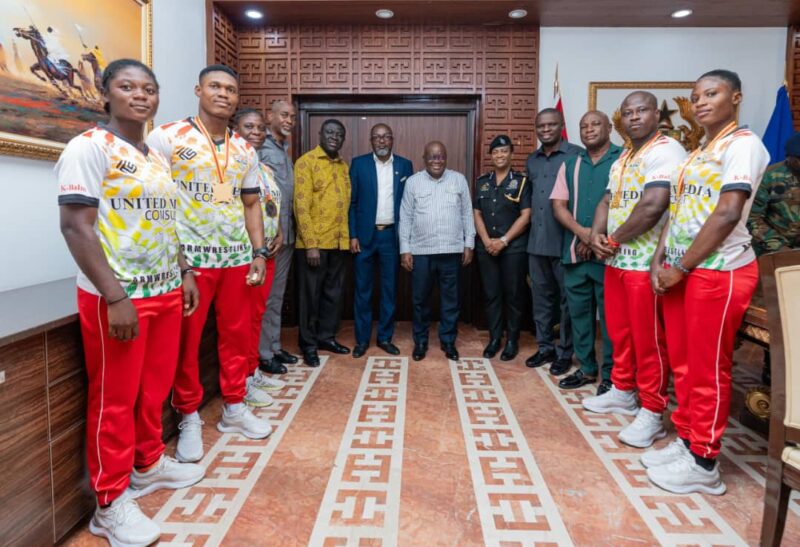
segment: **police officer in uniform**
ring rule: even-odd
[[[474,220],[477,233],[476,250],[486,304],[486,311],[490,334],[490,340],[483,353],[484,358],[493,358],[500,349],[503,331],[502,314],[505,306],[506,324],[506,344],[501,355],[501,360],[512,360],[518,354],[518,342],[523,306],[527,260],[526,246],[531,209],[530,185],[524,173],[514,171],[511,167],[513,144],[507,135],[499,135],[491,141],[490,148],[494,170],[479,177],[476,183],[473,206]]]

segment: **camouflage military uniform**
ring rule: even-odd
[[[751,232],[754,251],[759,255],[785,249],[800,248],[800,177],[793,175],[782,161],[770,167],[766,172],[756,194],[748,221],[748,228]]]

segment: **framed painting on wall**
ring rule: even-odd
[[[152,66],[152,6],[149,0],[69,0],[11,0],[0,3],[0,153],[47,160],[56,159],[68,141],[85,130],[106,120],[101,90],[101,73],[108,62],[121,58],[135,58]]]
[[[697,147],[704,133],[703,128],[695,121],[691,112],[689,99],[694,82],[671,81],[673,82],[589,82],[589,109],[602,111],[607,114],[612,121],[615,131],[612,132],[611,141],[622,146],[630,144],[621,127],[618,110],[625,97],[633,91],[640,90],[651,92],[656,96],[659,112],[659,130],[681,142],[689,151]]]

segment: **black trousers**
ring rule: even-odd
[[[299,304],[299,343],[301,351],[305,352],[316,349],[319,341],[335,338],[341,319],[346,252],[338,250],[320,250],[320,264],[314,268],[308,265],[305,249],[297,249],[296,254],[297,261]]]
[[[564,285],[564,275],[560,257],[556,257],[536,255],[528,255],[529,272],[532,281],[533,318],[536,328],[536,337],[539,351],[548,353],[554,351],[559,359],[571,359],[573,353],[572,330]],[[555,325],[560,323],[559,341],[557,347],[554,342],[555,334]]]
[[[457,253],[431,255],[413,255],[412,284],[413,318],[413,337],[415,344],[427,346],[431,319],[431,294],[434,284],[439,284],[440,302],[439,341],[447,344],[455,342],[457,335],[457,324],[459,313],[459,272],[463,255]]]
[[[491,339],[500,339],[503,334],[503,312],[505,308],[506,324],[506,331],[508,340],[517,341],[519,336],[523,307],[527,261],[527,256],[526,252],[512,253],[502,252],[497,256],[491,256],[484,248],[480,248],[476,251],[483,289],[487,320]]]

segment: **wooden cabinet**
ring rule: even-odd
[[[95,505],[94,497],[89,487],[85,455],[86,378],[78,316],[72,316],[51,325],[29,331],[25,336],[0,346],[0,369],[5,375],[5,381],[0,384],[0,528],[0,545],[44,545],[56,543],[90,515]],[[216,348],[216,332],[212,310],[206,325],[200,351],[201,379],[205,389],[204,403],[218,393],[218,362]],[[177,416],[166,401],[164,409],[164,436],[168,439],[177,432]]]

